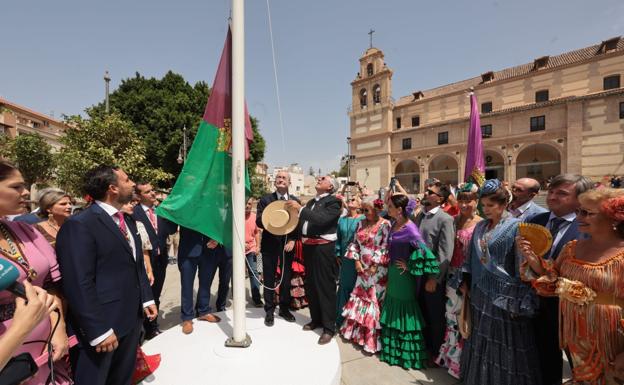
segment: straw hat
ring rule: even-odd
[[[264,229],[274,235],[285,235],[293,231],[297,226],[299,218],[299,214],[297,210],[287,209],[285,205],[287,201],[283,200],[276,200],[264,208],[262,215],[262,222]]]

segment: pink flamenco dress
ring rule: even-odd
[[[381,217],[378,222],[371,227],[364,227],[365,221],[359,222],[354,240],[348,247],[345,258],[359,261],[363,268],[362,272],[357,273],[356,283],[348,301],[344,306],[342,314],[344,320],[339,332],[347,339],[361,346],[364,351],[373,354],[381,350],[381,343],[380,339],[381,331],[380,319],[382,302],[384,297],[387,280],[389,259],[387,246],[390,229],[390,223]]]
[[[30,280],[33,285],[48,289],[55,285],[61,278],[55,252],[44,236],[31,226],[23,223],[0,220],[0,225],[7,231],[16,242],[20,252],[26,261],[28,267],[15,261],[4,253],[0,252],[0,257],[14,264],[20,273],[19,282],[27,278],[26,270],[31,268],[37,275]],[[48,366],[46,343],[52,331],[52,326],[49,317],[45,319],[35,327],[20,348],[12,356],[28,352],[39,365],[37,373],[22,384],[26,385],[46,385],[50,370]],[[10,327],[15,309],[15,296],[7,291],[1,291],[0,296],[0,335],[4,334]],[[66,385],[74,383],[70,377],[68,355],[53,364],[55,381],[53,385]]]

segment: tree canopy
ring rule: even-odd
[[[132,177],[156,182],[170,179],[172,175],[157,167],[150,167],[146,161],[146,144],[138,135],[132,124],[125,120],[117,112],[109,115],[95,116],[86,120],[79,116],[74,116],[67,118],[68,128],[65,135],[61,140],[63,146],[58,155],[57,182],[60,187],[73,194],[82,194],[82,176],[84,172],[99,164],[108,164],[121,166]]]
[[[2,138],[0,156],[7,158],[16,164],[28,186],[38,183],[46,184],[52,178],[56,164],[54,156],[52,153],[52,146],[47,143],[43,137],[35,133],[22,133],[13,139],[6,137]]]
[[[168,180],[162,180],[160,184],[165,187],[172,186],[182,167],[177,160],[183,141],[183,127],[186,126],[190,146],[203,115],[205,106],[210,93],[208,85],[201,81],[192,86],[181,75],[168,71],[162,79],[144,77],[138,71],[134,77],[122,80],[120,86],[110,94],[110,103],[111,111],[116,112],[136,129],[139,137],[144,140],[146,161],[150,167],[162,170],[174,176]],[[254,132],[254,142],[250,149],[249,170],[252,177],[255,169],[255,165],[263,159],[265,151],[265,142],[258,130],[258,121],[251,118]],[[104,102],[87,109],[90,116],[102,116],[104,112]]]

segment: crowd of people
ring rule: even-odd
[[[586,176],[563,174],[551,178],[547,186],[546,207],[542,207],[534,200],[543,188],[536,179],[522,178],[512,182],[487,179],[481,186],[468,182],[452,188],[434,179],[426,181],[426,191],[421,197],[408,194],[395,179],[383,193],[372,196],[357,188],[336,195],[343,202],[340,214],[333,208],[306,218],[326,221],[327,230],[312,240],[333,241],[336,261],[331,268],[317,265],[329,261],[325,254],[304,254],[306,268],[337,279],[337,287],[328,280],[321,284],[316,276],[306,288],[323,288],[324,296],[311,295],[310,303],[321,301],[320,310],[335,302],[334,327],[325,320],[328,311],[311,311],[312,323],[303,329],[323,328],[320,345],[336,332],[357,346],[367,355],[377,355],[381,361],[408,369],[423,369],[441,366],[465,384],[561,384],[563,379],[563,354],[567,357],[575,384],[619,384],[624,378],[624,356],[623,277],[621,269],[624,263],[624,191],[595,185]],[[539,225],[553,238],[547,250],[537,257],[530,242],[519,234],[523,223]],[[289,234],[291,239],[301,236],[298,229]],[[313,203],[326,192],[320,191]]]
[[[305,331],[320,330],[318,344],[325,345],[338,335],[386,363],[408,369],[442,367],[465,384],[562,384],[563,354],[567,355],[575,383],[618,384],[624,380],[624,190],[599,187],[583,176],[564,174],[553,177],[547,186],[546,208],[535,202],[541,183],[528,177],[505,183],[492,178],[479,185],[468,182],[452,188],[435,179],[428,180],[423,196],[409,195],[394,177],[389,188],[373,196],[355,185],[341,189],[334,176],[317,177],[316,196],[304,203],[290,192],[290,175],[283,170],[276,175],[274,192],[246,203],[245,250],[250,286],[250,306],[264,307],[266,327],[273,327],[276,315],[288,322],[297,321],[291,311],[308,305],[311,321],[302,326]],[[18,168],[0,160],[0,257],[17,270],[24,290],[0,291],[0,368],[17,367],[22,352],[35,359],[25,378],[27,384],[128,384],[136,381],[137,359],[143,357],[139,341],[159,335],[158,310],[170,254],[167,239],[179,232],[178,266],[181,283],[181,329],[185,335],[193,332],[193,321],[220,322],[219,312],[226,308],[232,272],[232,255],[228,248],[198,232],[177,225],[155,214],[156,193],[150,182],[133,182],[122,168],[99,166],[85,173],[84,188],[89,204],[79,215],[72,215],[72,196],[54,187],[40,192],[37,212],[25,214],[29,193]],[[552,239],[551,249],[536,254],[535,245],[519,234],[524,223],[544,226]],[[296,216],[279,228],[263,220],[263,214],[276,204]],[[214,308],[211,304],[211,285],[218,272],[219,284]],[[193,291],[195,275],[200,279],[196,296]]]

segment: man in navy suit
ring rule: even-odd
[[[152,287],[152,292],[156,306],[159,310],[160,304],[160,297],[165,280],[169,257],[168,254],[167,240],[168,236],[176,232],[177,225],[155,214],[155,206],[157,202],[156,193],[151,184],[146,182],[137,182],[136,187],[136,192],[140,199],[140,204],[135,206],[133,216],[134,219],[143,223],[149,237],[152,248],[150,252],[150,260],[154,276],[154,281]],[[157,318],[153,320],[145,320],[144,325],[146,332],[146,339],[150,339],[161,333],[158,323]]]
[[[79,339],[79,345],[72,358],[75,384],[102,385],[130,384],[136,360],[136,352],[139,342],[143,313],[151,320],[158,315],[144,267],[140,240],[134,220],[120,212],[120,208],[132,199],[134,184],[122,169],[110,166],[99,166],[86,173],[84,191],[96,201],[81,214],[69,218],[58,233],[56,247],[60,269],[63,276],[63,291],[68,304],[68,315],[69,323]]]
[[[547,197],[547,204],[550,211],[533,216],[528,222],[546,226],[552,234],[553,242],[551,249],[543,258],[555,260],[565,244],[578,238],[579,234],[575,211],[581,206],[578,200],[579,195],[592,188],[592,182],[587,178],[579,175],[567,174],[562,174],[555,177],[550,184]],[[538,354],[542,376],[545,385],[561,385],[563,364],[562,355],[559,345],[559,338],[558,312],[559,302],[558,298],[548,297],[540,297],[540,308],[534,320],[535,333],[538,344]]]

